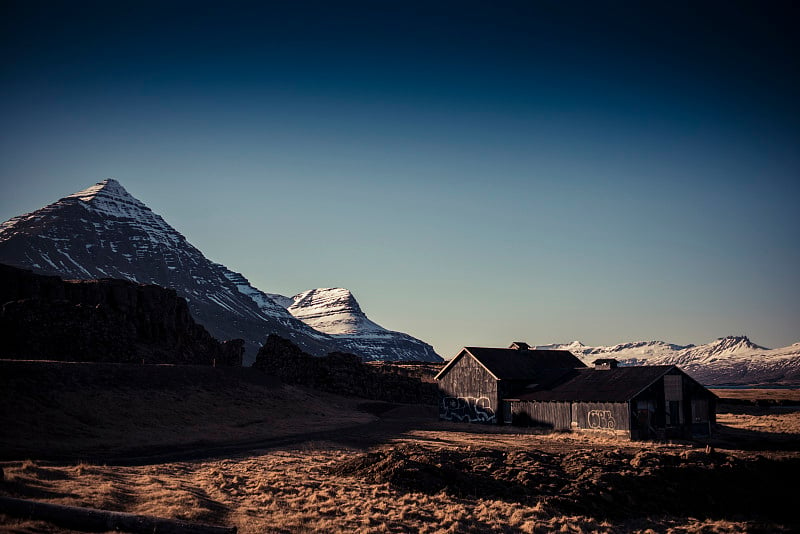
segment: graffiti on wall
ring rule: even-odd
[[[589,410],[587,417],[587,427],[593,429],[614,429],[616,425],[615,421],[610,410]]]
[[[497,420],[495,413],[491,406],[490,400],[486,397],[443,397],[440,404],[440,418],[445,420],[452,421],[479,423],[493,423]]]

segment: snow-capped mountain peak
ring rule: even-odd
[[[715,341],[707,345],[709,355],[729,354],[737,352],[757,350],[770,350],[765,347],[759,346],[751,342],[747,336],[741,335],[730,336],[719,338]]]
[[[349,308],[357,307],[359,312],[361,311],[359,306],[349,289],[336,287],[338,288],[320,288],[308,290],[300,293],[293,298],[295,305],[306,306],[312,306],[323,305],[327,306],[334,305]]]
[[[126,189],[116,180],[112,178],[107,178],[87,188],[67,196],[66,198],[77,198],[85,202],[90,202],[98,197],[110,199],[118,199],[127,202],[133,203],[145,207],[140,201],[128,193]]]
[[[361,309],[353,294],[346,288],[318,288],[305,291],[293,297],[293,303],[287,310],[294,316],[319,331],[334,335],[349,334],[367,335],[386,334],[390,332],[368,319]]]
[[[350,351],[366,359],[424,359],[441,362],[440,357],[426,344],[407,336],[421,346],[404,352],[380,352],[383,347],[361,347],[353,344],[347,336],[334,337],[315,329],[291,314],[284,304],[295,305],[294,299],[264,293],[251,285],[244,276],[208,259],[160,216],[134,197],[116,180],[109,178],[63,198],[34,212],[13,218],[0,225],[0,262],[38,272],[73,279],[118,278],[172,288],[188,302],[193,317],[220,340],[243,338],[246,342],[245,362],[252,362],[260,345],[271,332],[291,340],[308,353],[320,355],[333,351]],[[342,300],[341,308],[367,321],[356,301],[346,290],[328,291],[328,298]],[[358,333],[369,332],[359,328]]]
[[[115,179],[109,178],[85,189],[67,196],[61,201],[67,201],[71,199],[77,199],[88,210],[107,216],[123,219],[132,219],[159,229],[162,233],[169,227],[161,217],[155,214],[143,203],[134,197]]]
[[[431,361],[441,361],[431,346],[407,334],[386,329],[371,320],[365,315],[355,297],[347,288],[318,288],[302,292],[290,298],[279,295],[269,295],[273,301],[286,307],[293,316],[318,331],[331,336],[337,340],[349,351],[361,354],[384,354],[386,359],[402,360],[417,359]]]
[[[70,217],[85,221],[90,218],[102,219],[102,223],[94,221],[96,233],[101,233],[102,228],[108,228],[112,226],[136,228],[137,233],[145,233],[147,241],[153,244],[174,247],[181,247],[186,243],[185,237],[174,229],[161,217],[139,200],[134,197],[116,180],[109,178],[82,190],[62,198],[56,202],[34,212],[15,217],[0,225],[0,241],[11,239],[15,234],[14,229],[24,223],[25,226],[41,226],[38,222],[44,223],[45,236],[54,233],[49,216],[55,215],[62,216],[66,211],[70,211]],[[71,213],[73,207],[83,208],[87,213]],[[113,249],[118,247],[110,243]]]

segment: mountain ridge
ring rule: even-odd
[[[365,359],[397,360],[401,355],[358,352],[358,346],[316,330],[299,319],[254,286],[241,274],[207,258],[159,215],[133,196],[115,179],[106,179],[80,191],[64,197],[36,211],[14,217],[0,225],[0,262],[45,274],[78,279],[116,278],[173,288],[188,302],[192,315],[219,340],[240,338],[246,341],[245,364],[254,361],[257,350],[271,332],[292,341],[308,353],[320,356],[332,351],[350,351]],[[432,349],[430,353],[423,351],[418,357],[442,361]]]
[[[423,354],[428,358],[436,354],[431,346],[405,333],[389,330],[370,320],[363,311],[351,291],[345,288],[317,288],[304,291],[290,298],[276,295],[277,300],[287,305],[287,311],[316,330],[335,338],[350,351],[368,353],[391,353],[403,355]]]
[[[677,345],[659,341],[639,341],[607,346],[590,347],[580,343],[539,345],[535,348],[570,350],[589,366],[595,358],[615,358],[623,365],[677,365],[706,385],[800,384],[800,342],[784,347],[771,349],[755,344],[745,335],[734,335],[719,338],[703,345]]]

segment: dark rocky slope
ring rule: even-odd
[[[241,365],[243,342],[238,340],[221,343],[212,337],[205,328],[194,321],[185,300],[169,289],[114,279],[66,281],[54,276],[38,275],[26,270],[0,264],[0,359],[39,359],[98,362]]]
[[[428,362],[401,363],[387,362],[362,362],[358,356],[346,353],[334,352],[322,357],[315,357],[304,352],[290,341],[275,335],[270,335],[259,351],[253,367],[259,369],[288,383],[301,385],[346,396],[353,396],[388,402],[411,403],[436,405],[438,397],[438,387],[433,378],[443,364]]]

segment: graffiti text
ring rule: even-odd
[[[614,429],[616,424],[614,419],[612,416],[611,411],[607,410],[589,410],[587,418],[587,424],[589,428],[596,429]]]
[[[476,397],[442,397],[440,404],[440,418],[448,421],[495,423],[496,419],[495,413],[491,406],[490,400],[486,397],[474,398]]]

